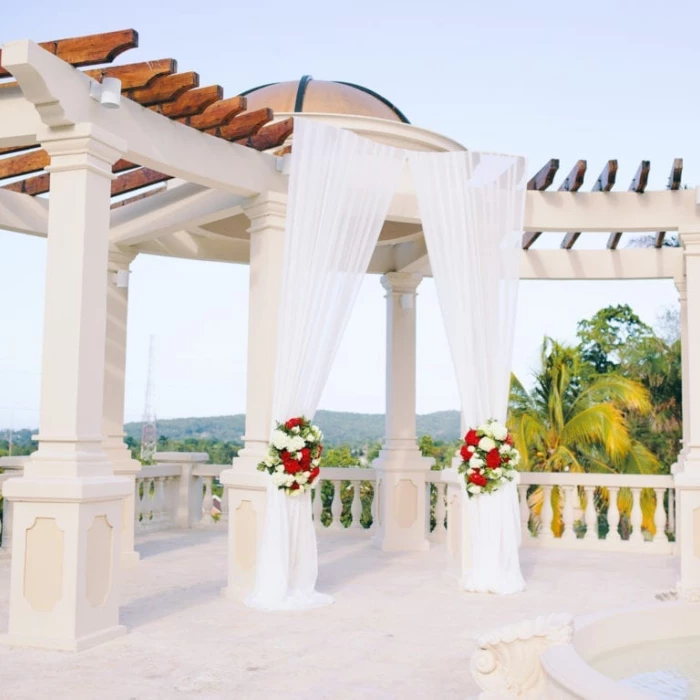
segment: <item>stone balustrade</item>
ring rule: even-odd
[[[524,546],[553,547],[669,553],[674,552],[675,530],[675,493],[673,477],[669,475],[634,475],[524,472],[520,474],[519,494]]]
[[[675,490],[672,476],[524,472],[520,474],[519,494],[524,547],[555,547],[669,553],[674,551],[675,527]],[[229,466],[208,464],[207,453],[171,453],[156,453],[154,466],[145,466],[135,476],[135,532],[194,527],[225,527],[228,518],[227,495],[217,478]],[[314,490],[312,511],[318,528],[364,532],[372,530],[376,519],[375,491],[376,473],[372,467],[322,468],[319,486]],[[426,476],[426,534],[432,543],[445,543],[447,535],[447,484],[442,471],[429,471]],[[20,474],[27,457],[0,458],[0,494],[3,481]],[[9,502],[0,523],[0,552],[9,552]]]
[[[11,514],[12,504],[8,501],[2,498],[2,486],[4,482],[11,478],[21,475],[23,471],[27,456],[20,456],[18,457],[4,457],[0,458],[0,496],[0,555],[8,556],[11,550],[11,525],[12,519]]]

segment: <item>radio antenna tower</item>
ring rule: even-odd
[[[154,336],[151,334],[149,346],[149,355],[145,404],[142,422],[141,455],[141,460],[145,462],[151,462],[157,449],[157,435],[156,418],[154,404],[154,367],[155,361],[154,340]]]

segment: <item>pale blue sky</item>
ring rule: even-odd
[[[626,188],[641,159],[652,160],[649,189],[663,189],[674,157],[685,158],[684,183],[700,185],[700,156],[697,145],[697,117],[700,107],[695,76],[699,62],[697,32],[700,10],[694,2],[659,3],[589,0],[585,3],[440,0],[426,3],[409,0],[356,0],[351,3],[312,1],[220,4],[174,0],[164,3],[123,0],[103,6],[92,2],[35,0],[13,4],[0,25],[0,43],[25,37],[39,41],[132,27],[139,31],[141,48],[124,54],[117,62],[177,57],[180,71],[198,70],[202,85],[220,83],[231,96],[252,86],[312,74],[315,78],[356,82],[377,91],[399,106],[414,124],[446,134],[470,148],[523,154],[534,172],[550,157],[559,157],[563,178],[579,157],[589,160],[588,188],[608,158],[619,160],[618,188]],[[159,417],[235,413],[244,411],[247,310],[247,267],[141,256],[134,262],[131,280],[127,390],[127,420],[139,419],[143,409],[149,335],[157,338],[156,404]],[[0,426],[37,426],[45,241],[0,231]],[[653,322],[660,309],[677,303],[672,282],[636,283],[522,283],[516,339],[515,371],[524,376],[535,363],[543,334],[572,341],[578,321],[610,303],[630,303],[646,322]],[[321,404],[326,409],[382,412],[384,399],[384,304],[378,278],[367,278]],[[451,367],[432,280],[419,288],[418,412],[458,407]],[[537,246],[557,246],[559,238],[545,237]]]

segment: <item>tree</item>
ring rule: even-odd
[[[625,348],[642,340],[654,337],[653,330],[636,315],[629,305],[616,305],[599,310],[591,319],[579,321],[577,334],[580,341],[580,347],[582,359],[591,366],[596,374],[606,374],[612,372],[620,365],[621,355]]]

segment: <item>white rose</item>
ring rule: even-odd
[[[492,439],[488,437],[483,437],[480,441],[478,446],[482,451],[488,452],[496,447],[496,443]]]
[[[481,487],[474,484],[470,484],[468,487],[468,491],[471,493],[475,494],[479,494],[481,491]]]
[[[317,459],[312,460],[312,466],[317,467],[320,465],[320,459],[317,458]]]
[[[490,424],[486,423],[481,425],[477,428],[477,432],[481,432],[488,436],[491,436],[491,429]]]
[[[297,477],[298,484],[299,483],[303,485],[303,484],[307,483],[308,479],[308,474],[304,472],[300,472],[296,475]]]
[[[306,437],[306,441],[310,443],[312,443],[316,441],[316,437],[313,431],[310,431],[308,435]]]
[[[288,445],[288,451],[293,452],[298,452],[305,447],[306,441],[300,436],[294,436],[289,438]]]
[[[503,469],[500,467],[497,468],[492,470],[490,470],[494,478],[499,478],[501,477],[503,473]]]
[[[467,449],[468,452],[473,452],[475,451],[475,447],[470,445]]]
[[[301,432],[300,431],[300,427],[299,426],[295,426],[292,428],[292,432],[297,433]]]
[[[469,464],[471,467],[478,468],[483,467],[485,463],[480,457],[476,456],[474,456],[469,460]]]
[[[281,451],[287,449],[290,441],[290,439],[285,432],[278,430],[274,430],[271,436],[271,442],[276,449]]]
[[[277,473],[285,472],[284,471],[284,465],[282,464],[280,464],[275,467]]]
[[[272,482],[275,486],[279,487],[287,484],[287,475],[280,473],[275,473],[271,475]]]
[[[508,431],[506,427],[498,423],[492,423],[491,426],[491,434],[495,439],[500,441],[505,440],[508,434]]]
[[[268,454],[264,460],[264,464],[269,467],[272,467],[276,465],[277,461],[276,457],[272,455]]]

